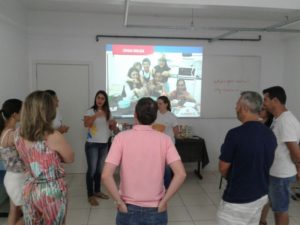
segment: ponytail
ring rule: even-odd
[[[22,105],[22,101],[18,99],[8,99],[3,103],[2,108],[0,111],[0,134],[4,130],[6,121],[9,120],[14,113],[19,113],[21,109]]]

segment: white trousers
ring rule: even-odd
[[[4,179],[4,185],[6,189],[6,191],[10,199],[16,206],[20,206],[23,205],[23,201],[22,190],[24,185],[25,177],[24,173],[18,173],[7,171],[6,172]]]
[[[268,196],[266,195],[253,202],[242,204],[231,203],[221,200],[217,214],[217,224],[220,225],[258,225],[259,223],[260,218],[263,206],[268,202]]]

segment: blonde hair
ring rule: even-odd
[[[56,109],[54,101],[51,95],[44,91],[35,91],[27,96],[23,105],[21,115],[21,121],[20,136],[27,140],[32,141],[39,141],[44,140],[46,135],[51,134],[55,131],[52,127],[52,123],[56,115]]]

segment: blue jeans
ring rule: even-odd
[[[118,225],[167,225],[168,220],[167,211],[159,213],[158,214],[157,208],[136,206],[136,205],[127,204],[128,213],[117,212],[116,223]]]
[[[108,152],[107,143],[94,143],[86,142],[85,145],[85,151],[87,160],[87,164],[88,168],[86,175],[86,181],[88,196],[89,197],[93,196],[94,193],[99,192],[100,192],[101,186],[101,174],[105,158]]]
[[[270,176],[269,191],[269,196],[273,212],[287,212],[289,207],[290,191],[290,185],[295,182],[296,182],[296,176],[289,177],[285,178],[282,178]]]

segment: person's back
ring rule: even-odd
[[[22,161],[21,161],[15,146],[13,145],[7,145],[6,142],[5,138],[10,135],[10,136],[14,135],[14,130],[10,129],[8,129],[4,134],[0,136],[0,156],[3,161],[6,171],[14,172],[19,173],[23,173],[24,171],[24,165]]]
[[[26,178],[23,190],[23,194],[24,204],[23,208],[25,224],[32,224],[61,225],[65,223],[65,219],[67,207],[67,189],[65,181],[63,180],[64,172],[61,162],[70,163],[74,161],[74,154],[71,147],[67,142],[59,131],[54,131],[52,125],[56,112],[54,101],[52,97],[47,93],[43,91],[34,91],[26,97],[21,115],[21,127],[16,131],[15,138],[15,144],[21,159],[25,165]]]
[[[241,224],[250,225],[259,224],[259,219],[263,206],[268,202],[268,195],[269,171],[274,159],[275,149],[277,145],[275,136],[272,131],[260,122],[258,114],[261,109],[262,103],[262,98],[258,93],[251,91],[246,91],[241,93],[240,97],[236,104],[235,108],[238,119],[242,122],[241,126],[231,129],[227,134],[225,138],[224,143],[221,148],[221,152],[219,164],[219,170],[222,176],[228,179],[227,185],[218,209],[217,216],[217,225],[239,225]]]
[[[132,130],[121,132],[115,137],[106,160],[102,175],[102,180],[117,206],[118,210],[116,221],[116,225],[130,224],[143,225],[147,224],[152,225],[158,224],[163,225],[167,225],[167,203],[180,187],[186,177],[183,165],[174,145],[168,136],[152,129],[151,125],[155,121],[157,112],[157,105],[155,101],[150,98],[143,98],[138,101],[135,111],[135,119],[139,125],[135,125]],[[164,193],[163,178],[166,164],[169,164],[175,174],[166,193]],[[113,175],[118,165],[120,168],[120,191],[118,191]]]
[[[55,150],[50,148],[47,139],[40,141],[30,143],[23,138],[19,136],[19,132],[17,132],[15,140],[18,151],[22,160],[25,164],[30,166],[30,168],[27,168],[27,178],[26,183],[29,184],[50,182],[64,177],[65,173],[63,168],[61,164],[61,159]]]
[[[234,154],[234,160],[232,163],[230,171],[227,176],[228,182],[227,186],[224,192],[223,199],[225,201],[235,203],[245,203],[253,201],[268,193],[268,185],[269,171],[274,158],[274,142],[275,138],[271,130],[261,123],[257,121],[249,121],[240,126],[229,131],[227,137],[230,137],[230,142],[225,142],[221,150],[232,147],[229,144],[234,143],[234,151],[230,152],[230,154],[225,153],[221,155],[220,159],[225,160],[233,154]]]
[[[122,132],[115,137],[113,144],[111,147],[112,152],[116,148],[122,149],[119,155],[115,155],[113,152],[108,159],[112,163],[120,163],[121,167],[120,176],[121,174],[121,184],[120,182],[121,195],[124,201],[136,205],[148,207],[157,207],[159,200],[163,197],[164,193],[163,179],[164,173],[165,165],[180,159],[170,138],[166,135],[160,132],[153,130],[150,126],[140,125],[135,125],[132,130]]]

